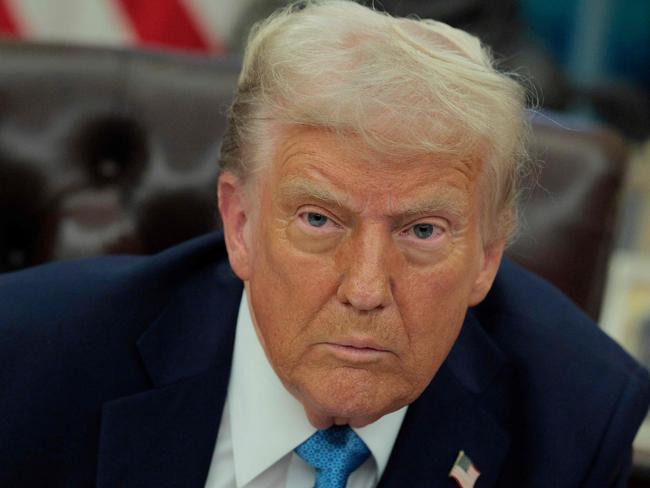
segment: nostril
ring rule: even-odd
[[[353,279],[344,279],[337,291],[337,298],[343,304],[354,308],[359,311],[374,311],[383,309],[390,300],[390,291],[379,281],[375,282],[370,286]]]

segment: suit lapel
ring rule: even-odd
[[[201,270],[180,287],[161,314],[138,341],[138,349],[154,386],[152,390],[109,402],[103,407],[97,480],[99,488],[116,486],[197,487],[204,486],[212,456],[229,381],[235,326],[242,287],[225,262]]]
[[[475,486],[480,487],[494,486],[509,447],[509,436],[496,419],[501,416],[487,398],[492,398],[487,389],[494,389],[495,380],[503,371],[504,357],[470,312],[465,321],[460,335],[449,356],[423,394],[409,408],[379,487],[384,488],[407,486],[457,486],[448,474],[460,450],[467,454],[481,473]]]

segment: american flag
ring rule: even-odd
[[[120,46],[141,46],[190,51],[209,54],[221,54],[225,52],[240,18],[252,6],[253,0],[30,0],[0,0],[0,37],[7,37],[46,42],[57,42]]]
[[[460,488],[472,488],[475,484],[480,474],[469,457],[461,449],[448,475],[455,480]]]

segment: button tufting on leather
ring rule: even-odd
[[[126,116],[111,114],[107,114],[84,122],[77,132],[78,136],[73,140],[71,150],[76,159],[83,165],[88,174],[92,185],[98,187],[113,185],[122,185],[129,186],[136,183],[142,174],[146,166],[149,154],[146,133],[143,127],[134,119]]]

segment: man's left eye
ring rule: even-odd
[[[412,232],[418,239],[425,240],[440,234],[441,230],[438,226],[428,223],[419,223],[412,226]]]
[[[321,214],[314,212],[308,212],[306,215],[306,219],[309,224],[314,227],[321,227],[325,225],[329,219],[325,216]]]

